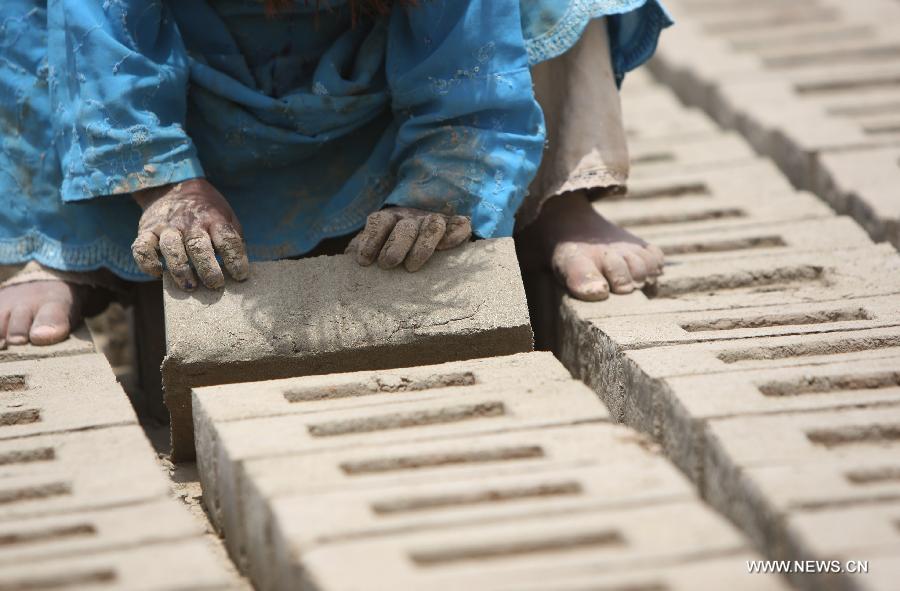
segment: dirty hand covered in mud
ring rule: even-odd
[[[134,197],[143,210],[139,224],[138,235],[132,246],[134,259],[142,271],[156,277],[162,277],[163,267],[159,256],[160,252],[172,277],[181,289],[192,290],[197,287],[197,274],[206,288],[217,289],[224,285],[224,275],[216,257],[217,252],[221,258],[225,268],[234,279],[241,281],[248,277],[249,265],[240,225],[231,207],[222,195],[206,179],[193,179],[188,181],[134,192]]]
[[[422,268],[436,250],[444,250],[456,247],[467,241],[472,235],[471,221],[465,216],[449,216],[414,208],[390,207],[369,215],[365,227],[350,243],[346,252],[354,254],[357,262],[363,266],[368,266],[377,261],[380,267],[386,269],[395,267],[403,263],[407,271],[414,272]]]

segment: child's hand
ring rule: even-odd
[[[369,266],[377,260],[381,268],[392,268],[404,263],[406,269],[411,272],[419,270],[430,258],[435,250],[445,250],[459,246],[471,237],[472,232],[469,218],[462,216],[448,216],[414,208],[393,207],[369,214],[365,228],[351,241],[346,253],[355,253],[356,261],[363,266]]]
[[[132,246],[134,259],[142,271],[156,277],[162,277],[162,266],[157,250],[162,253],[169,271],[179,287],[185,290],[194,290],[198,284],[191,263],[207,289],[218,289],[224,285],[224,276],[216,258],[216,252],[220,255],[229,274],[238,281],[246,279],[249,273],[249,265],[239,223],[232,209],[225,199],[210,183],[203,179],[195,179],[184,182],[135,192],[134,197],[143,210],[139,225],[138,235]]]

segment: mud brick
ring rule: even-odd
[[[667,267],[656,286],[624,296],[617,296],[602,302],[582,302],[565,296],[563,313],[582,320],[627,315],[734,309],[749,307],[842,300],[888,295],[900,292],[900,261],[895,250],[889,244],[850,250],[792,254],[779,257],[749,255],[727,260],[704,261]]]
[[[280,471],[291,461],[268,460],[247,463],[248,476],[241,480],[241,554],[245,558],[251,576],[259,588],[269,588],[281,559],[274,557],[286,548],[273,546],[269,533],[281,527],[292,541],[292,551],[303,550],[332,540],[391,535],[405,531],[457,527],[469,524],[514,520],[535,515],[619,509],[623,507],[692,499],[694,494],[684,477],[672,466],[633,437],[622,438],[622,430],[599,427],[592,430],[599,436],[584,442],[595,454],[587,466],[572,457],[563,457],[561,462],[546,461],[544,466],[533,464],[529,472],[484,473],[484,467],[460,471],[451,465],[431,470],[433,478],[384,480],[383,487],[367,486],[348,478],[350,486],[321,493],[295,492],[290,489],[311,488],[309,484],[296,485],[282,479]],[[318,471],[326,467],[338,472],[341,466],[328,454],[316,454],[302,458],[319,462]],[[423,457],[418,446],[402,450],[404,457]],[[524,434],[534,444],[544,439],[542,432]],[[342,465],[359,465],[360,460],[350,460]],[[356,458],[375,453],[368,450]],[[401,476],[403,471],[394,471],[394,476]]]
[[[165,295],[167,355],[162,368],[167,402],[172,420],[173,454],[177,460],[193,456],[193,439],[189,391],[191,387],[295,376],[421,365],[531,351],[532,335],[522,283],[512,239],[484,240],[438,254],[420,273],[359,267],[349,255],[253,264],[250,279],[243,283],[230,282],[223,293],[202,291],[187,296],[168,282]]]
[[[0,390],[4,394],[0,406],[0,440],[11,439],[34,435],[105,426],[137,424],[137,419],[126,395],[116,380],[105,357],[100,354],[92,353],[4,363],[0,365]]]
[[[728,133],[720,133],[709,137],[681,138],[676,139],[634,140],[629,143],[630,167],[630,179],[634,180],[649,179],[668,176],[676,172],[711,169],[722,169],[756,160],[757,156],[746,142],[734,134]]]
[[[867,561],[868,572],[855,574],[847,572],[840,575],[794,576],[794,580],[799,588],[811,591],[822,589],[860,589],[866,591],[888,591],[896,588],[900,570],[900,529],[896,526],[900,518],[900,502],[895,501],[887,503],[867,505],[796,514],[788,517],[788,544],[795,555],[815,557],[821,560],[839,560],[845,569],[848,562]],[[855,563],[851,568],[860,568]]]
[[[626,82],[623,88],[625,95],[622,101],[623,117],[626,135],[629,141],[639,141],[660,138],[678,138],[714,135],[721,131],[709,117],[697,109],[686,107],[669,91],[660,87],[654,87],[648,90],[642,89],[628,95],[629,84]]]
[[[377,405],[216,423],[206,418],[203,406],[204,392],[197,392],[195,409],[201,441],[198,447],[200,453],[199,464],[203,489],[215,521],[219,521],[217,508],[229,504],[222,497],[234,494],[236,483],[235,467],[247,459],[297,453],[354,448],[370,448],[375,445],[440,438],[469,437],[485,433],[609,420],[608,412],[587,387],[576,381],[540,381],[535,372],[532,386],[524,387],[514,383],[507,389],[503,383],[485,389],[461,387],[453,392],[445,389],[442,396],[435,397],[432,392],[412,393],[398,400]]]
[[[409,400],[444,399],[466,392],[513,392],[523,389],[554,388],[557,383],[570,384],[573,380],[568,372],[550,352],[533,352],[482,359],[477,359],[416,367],[309,376],[243,384],[231,384],[195,389],[194,397],[202,407],[202,415],[194,415],[198,447],[204,442],[206,429],[223,422],[292,414],[303,414],[366,407],[372,408]]]
[[[897,188],[900,184],[900,148],[885,148],[873,150],[864,150],[823,154],[820,159],[821,164],[816,182],[818,192],[834,207],[853,216],[869,233],[876,241],[887,240],[900,249],[900,204],[897,197]],[[900,95],[896,102],[900,114]]]
[[[545,392],[561,392],[572,397],[593,416],[602,416],[604,411],[556,359],[548,351],[411,368],[327,375],[201,388],[194,390],[195,408],[194,416],[199,468],[206,497],[214,507],[216,495],[215,460],[218,453],[219,432],[228,425],[243,421],[270,417],[284,419],[292,415],[302,420],[316,421],[323,412],[327,416],[344,411],[377,414],[388,413],[397,403],[419,403],[456,404],[452,399],[464,396],[466,400],[479,397],[491,398],[500,395],[502,399],[521,393],[525,398],[533,400]]]
[[[778,534],[771,516],[778,514],[780,506],[790,508],[792,492],[777,491],[780,470],[796,468],[801,475],[806,470],[828,474],[827,469],[839,470],[846,468],[845,477],[851,480],[888,486],[892,473],[896,474],[898,451],[900,447],[900,409],[896,406],[873,406],[861,409],[824,410],[799,414],[786,414],[716,419],[707,423],[704,447],[704,495],[713,505],[729,515],[759,539],[771,539]],[[815,496],[807,499],[810,508],[827,507],[829,498],[839,506],[842,499],[852,502],[847,496],[847,486],[825,489],[834,477],[818,482],[824,488]],[[796,490],[799,505],[804,503],[803,497],[816,483],[810,483]]]
[[[148,545],[135,548],[122,548],[116,551],[60,559],[40,563],[39,568],[29,563],[13,566],[4,566],[0,571],[0,589],[43,589],[74,588],[88,590],[98,589],[114,591],[172,591],[188,589],[219,590],[236,589],[234,578],[212,552],[206,542],[200,539]]]
[[[559,347],[559,356],[572,373],[592,388],[610,408],[613,415],[624,420],[624,355],[626,351],[688,344],[785,335],[832,333],[900,325],[900,312],[897,308],[895,295],[876,298],[863,298],[854,300],[755,307],[736,310],[721,310],[584,319],[572,317],[565,308]]]
[[[657,238],[653,232],[642,232],[642,238],[660,247],[666,255],[666,261],[672,263],[693,262],[699,260],[734,257],[746,253],[757,255],[768,254],[779,256],[789,253],[807,251],[826,251],[830,249],[846,249],[872,246],[872,241],[861,227],[848,216],[814,220],[794,221],[761,225],[716,228],[675,235],[665,232]]]
[[[712,387],[713,382],[726,389],[731,372],[767,370],[782,367],[828,365],[844,361],[889,358],[895,363],[900,362],[900,326],[874,329],[810,335],[763,337],[730,341],[716,341],[629,351],[625,353],[621,377],[625,422],[642,430],[658,435],[660,417],[654,415],[672,378],[679,376],[715,376],[715,382],[707,380],[705,385]]]
[[[886,405],[900,405],[900,354],[882,359],[867,359],[779,369],[759,369],[722,374],[668,378],[658,385],[654,395],[644,398],[644,406],[635,412],[660,429],[659,436],[668,454],[690,475],[698,481],[702,479],[705,424],[711,420],[728,417]]]
[[[819,200],[810,194],[795,191],[773,164],[763,160],[755,160],[723,170],[711,170],[680,173],[652,179],[635,180],[629,183],[629,192],[625,196],[601,199],[594,207],[606,217],[641,234],[667,232],[687,235],[699,228],[708,228],[712,223],[753,225],[807,219],[820,219],[834,216],[834,212]]]
[[[52,346],[16,345],[11,345],[0,351],[0,363],[30,360],[51,357],[60,357],[94,353],[95,349],[88,328],[83,326],[78,329],[67,339],[61,343]]]
[[[792,519],[811,514],[826,513],[848,507],[873,505],[888,502],[896,502],[900,497],[900,489],[896,475],[900,467],[896,459],[877,455],[872,458],[861,458],[803,464],[761,466],[744,469],[740,477],[740,489],[724,508],[743,530],[749,534],[758,547],[768,548],[778,552],[778,557],[786,559],[809,554],[790,542],[792,535],[786,525]]]
[[[334,589],[368,588],[377,589],[474,589],[515,588],[516,584],[553,580],[553,573],[602,573],[606,576],[637,570],[648,564],[675,564],[706,556],[745,555],[747,551],[741,538],[730,525],[697,501],[590,514],[560,515],[550,518],[527,518],[504,524],[474,524],[470,527],[436,532],[417,532],[380,539],[348,541],[326,545],[308,552],[302,559],[303,571],[297,573],[297,580],[306,580],[321,588]]]
[[[161,543],[169,543],[202,536],[203,530],[184,508],[172,499],[161,497],[158,501],[122,506],[115,506],[103,510],[72,513],[4,522],[0,522],[0,565],[4,568],[26,562],[41,562],[47,560],[113,551],[121,548]]]
[[[668,86],[687,104],[711,113],[711,107],[718,82],[735,77],[757,77],[763,74],[762,61],[751,55],[739,54],[730,47],[727,41],[707,34],[699,24],[689,19],[680,19],[678,28],[673,27],[666,33],[666,43],[661,45],[650,66],[654,77]]]
[[[744,565],[750,561],[762,559],[759,555],[748,553],[741,555],[730,555],[724,558],[712,558],[672,565],[649,564],[631,573],[616,572],[611,574],[599,572],[583,573],[547,573],[533,581],[518,583],[513,587],[518,591],[547,591],[547,580],[552,580],[554,591],[582,591],[586,589],[621,590],[710,591],[787,591],[791,587],[778,575],[758,575],[748,576],[745,569],[738,569],[734,565]],[[496,589],[510,589],[499,582]]]
[[[156,462],[154,452],[139,426],[134,425],[89,430],[0,441],[0,522],[29,517],[95,509],[168,497],[168,484]]]
[[[883,145],[876,136],[866,134],[863,128],[851,121],[830,116],[825,109],[809,100],[798,100],[795,84],[777,80],[750,83],[738,82],[722,85],[711,108],[714,118],[727,127],[737,129],[761,153],[774,159],[795,185],[806,190],[812,188],[816,174],[818,154],[825,151]]]

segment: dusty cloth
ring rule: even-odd
[[[105,269],[85,272],[69,272],[56,270],[42,265],[35,261],[30,261],[22,265],[0,265],[0,289],[15,285],[39,281],[61,281],[72,284],[105,289],[116,294],[125,294],[128,287],[127,283]]]
[[[590,23],[579,41],[572,49],[560,56],[532,67],[535,95],[544,112],[547,138],[542,162],[526,198],[517,215],[516,228],[520,229],[535,221],[545,200],[571,191],[619,187],[626,185],[629,171],[629,159],[618,90],[612,64],[605,18]]]

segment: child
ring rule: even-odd
[[[248,276],[248,262],[306,254],[327,238],[347,235],[365,226],[347,248],[359,263],[418,270],[437,249],[454,248],[471,237],[509,236],[517,223],[527,241],[557,272],[574,296],[592,300],[627,291],[661,271],[661,253],[595,214],[585,191],[624,184],[628,166],[615,83],[652,54],[660,30],[671,22],[656,0],[425,0],[392,4],[385,0],[332,0],[328,2],[228,0],[185,2],[109,0],[7,0],[0,9],[0,126],[0,198],[7,201],[0,217],[0,264],[30,263],[0,289],[0,334],[9,344],[59,342],[78,321],[85,296],[118,280],[145,280],[168,271],[183,289],[222,287],[225,273],[240,281]]]

